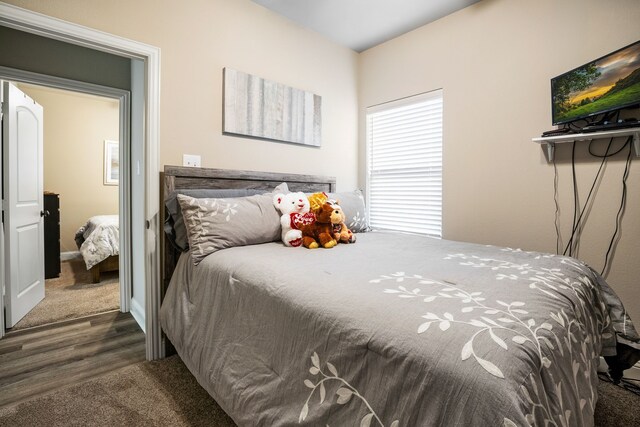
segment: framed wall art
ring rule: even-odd
[[[262,139],[280,141],[318,147],[321,145],[321,97],[313,93],[268,80],[249,74],[224,67],[223,73],[224,87],[223,134],[247,136]]]
[[[119,185],[119,141],[104,140],[104,185]]]

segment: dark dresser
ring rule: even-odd
[[[61,268],[60,263],[60,222],[59,199],[59,195],[54,193],[44,192],[44,209],[45,213],[44,220],[44,247],[45,269],[45,279],[60,277]]]

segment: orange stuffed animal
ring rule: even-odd
[[[310,249],[317,248],[321,246],[325,248],[332,248],[337,244],[333,230],[334,224],[340,224],[343,220],[343,215],[341,209],[335,207],[335,205],[326,201],[315,210],[316,220],[314,223],[301,226],[303,245]]]
[[[333,223],[333,230],[334,238],[340,243],[355,243],[356,238],[352,231],[348,228],[344,221],[345,221],[346,217],[341,208],[338,201],[328,200],[327,202],[333,205],[335,209],[339,210],[342,220],[338,223]]]

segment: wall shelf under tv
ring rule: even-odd
[[[595,132],[572,134],[568,134],[544,137],[531,138],[533,142],[543,145],[546,145],[547,153],[547,161],[549,162],[553,161],[554,156],[555,144],[572,142],[577,141],[590,141],[600,139],[630,136],[634,137],[632,141],[636,157],[640,157],[640,127],[635,127],[633,128],[618,129]]]

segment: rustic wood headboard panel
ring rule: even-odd
[[[316,192],[318,191],[335,192],[336,182],[334,177],[307,175],[220,169],[171,166],[165,166],[161,176],[161,224],[163,224],[167,213],[165,205],[166,200],[173,192],[188,189],[252,189],[270,191],[282,182],[286,182],[290,191]],[[163,288],[160,296],[163,298],[178,259],[180,253],[171,244],[165,234],[161,247],[163,252],[162,258],[163,262],[162,277]]]

